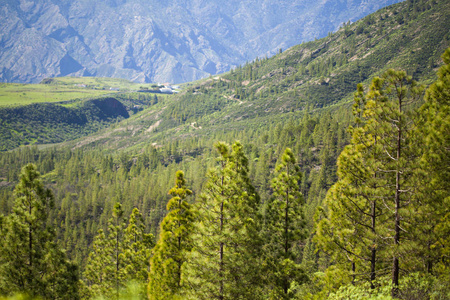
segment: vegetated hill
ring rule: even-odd
[[[259,128],[293,117],[302,116],[305,111],[336,109],[351,102],[357,83],[362,82],[366,84],[375,76],[390,68],[403,69],[417,80],[426,84],[433,77],[438,66],[441,62],[440,56],[450,44],[450,33],[448,29],[450,22],[450,3],[445,1],[432,1],[407,1],[384,8],[352,24],[347,24],[336,32],[322,39],[295,46],[269,59],[258,59],[225,74],[194,83],[182,93],[129,119],[122,127],[132,130],[132,136],[124,136],[119,129],[121,125],[113,131],[102,132],[97,136],[93,135],[87,140],[78,142],[78,146],[92,143],[96,146],[103,145],[108,148],[129,147],[150,143],[162,144],[169,139],[212,136],[217,132],[234,129],[238,130],[250,127]],[[350,112],[348,104],[343,110]]]
[[[124,79],[89,77],[61,77],[57,78],[46,78],[39,84],[0,83],[0,122],[3,126],[0,130],[0,151],[10,150],[23,145],[50,143],[54,143],[71,140],[94,133],[112,123],[117,122],[156,103],[169,95],[146,93],[139,93],[138,90],[150,91],[148,89],[155,89],[155,85],[134,83]]]
[[[186,85],[184,92],[166,99],[149,94],[122,94],[116,96],[131,109],[138,105],[136,112],[150,106],[148,110],[133,116],[125,122],[95,134],[97,130],[104,127],[85,125],[65,130],[66,123],[59,128],[67,134],[55,134],[50,139],[46,133],[37,134],[36,128],[47,128],[45,117],[41,126],[32,126],[33,130],[23,128],[28,124],[25,118],[3,127],[3,150],[10,149],[24,144],[68,141],[91,134],[87,139],[75,141],[78,147],[89,145],[97,147],[102,145],[111,149],[134,147],[150,143],[160,145],[169,139],[187,138],[197,136],[205,136],[224,129],[256,128],[281,121],[291,117],[300,116],[306,111],[334,108],[351,101],[357,82],[367,82],[374,76],[389,68],[403,68],[416,79],[426,82],[431,78],[440,61],[439,56],[449,44],[450,5],[444,2],[430,1],[421,2],[409,1],[387,7],[354,23],[345,25],[338,31],[322,39],[295,46],[269,59],[259,59],[224,74]],[[61,78],[55,81],[72,82],[72,79]],[[94,85],[96,78],[86,78],[90,80]],[[57,132],[56,127],[50,132]]]
[[[66,107],[62,105],[51,103],[36,103],[24,106],[0,108],[0,136],[2,137],[0,143],[0,151],[12,149],[22,145],[38,143],[38,144],[55,143],[77,138],[105,127],[112,123],[130,117],[126,108],[121,102],[114,98],[109,97],[83,101],[73,106]]]
[[[265,0],[226,1],[176,0],[167,1],[145,0],[54,1],[50,0],[20,1],[1,0],[0,8],[0,82],[38,82],[46,77],[73,75],[113,77],[125,78],[140,82],[184,82],[227,71],[232,67],[258,56],[271,55],[277,51],[317,37],[323,37],[329,32],[334,31],[344,22],[357,19],[386,5],[398,2],[400,0],[370,0],[344,1],[336,0],[314,1],[287,1]]]
[[[190,85],[183,94],[163,98],[148,108],[95,134],[63,144],[72,148],[51,148],[41,152],[35,147],[24,147],[18,150],[0,153],[0,212],[9,213],[12,207],[12,190],[21,166],[29,162],[37,163],[44,180],[55,192],[55,210],[49,223],[60,224],[57,228],[58,241],[83,270],[94,237],[100,228],[106,228],[115,203],[121,201],[127,216],[135,206],[143,213],[147,230],[157,234],[160,222],[166,213],[167,191],[172,187],[175,171],[182,169],[195,196],[201,194],[207,169],[216,163],[213,143],[219,141],[231,142],[239,138],[245,148],[249,163],[249,175],[263,202],[271,198],[273,191],[270,184],[276,162],[287,146],[295,153],[302,171],[301,191],[305,199],[305,219],[311,233],[315,208],[321,204],[329,188],[336,180],[336,158],[349,139],[346,129],[349,122],[350,100],[358,82],[362,80],[367,84],[370,77],[389,67],[406,68],[415,63],[419,66],[415,78],[427,83],[440,63],[439,56],[449,44],[447,36],[441,32],[448,27],[448,5],[430,1],[418,5],[403,3],[378,12],[371,17],[374,23],[365,19],[350,25],[324,39],[294,47],[272,58],[256,61],[217,78],[213,77]],[[304,257],[312,262],[305,265],[309,276],[323,269],[323,262],[329,261],[310,239],[302,247]],[[346,60],[327,69],[319,69],[326,61],[345,56]],[[381,54],[388,55],[390,59],[382,60],[365,74],[363,66],[370,66]],[[388,52],[396,42],[403,46],[393,53]],[[383,39],[376,39],[379,26],[384,30]],[[375,42],[365,48],[369,33]],[[353,38],[354,49],[344,50]],[[336,78],[342,78],[343,84],[333,83]]]

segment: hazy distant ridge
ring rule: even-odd
[[[18,0],[14,1],[4,0],[0,2],[0,82],[38,82],[46,77],[72,75],[87,75],[125,78],[140,82],[185,82],[222,72],[256,57],[274,53],[280,48],[284,49],[293,45],[322,36],[337,29],[342,22],[358,19],[381,7],[400,1],[396,0],[362,0],[350,1],[328,0],[319,2],[260,0],[231,1],[171,0],[163,2],[152,0],[110,0],[84,1]]]

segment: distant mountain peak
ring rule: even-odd
[[[0,8],[0,82],[38,82],[46,77],[90,74],[88,75],[124,78],[139,82],[185,82],[224,72],[248,60],[276,53],[279,48],[286,48],[302,42],[325,36],[329,31],[334,31],[345,21],[358,19],[384,6],[395,3],[400,0],[359,0],[351,1],[327,0],[318,2],[261,0],[228,1],[174,0],[165,2],[136,0],[62,1],[40,0],[30,1],[22,0],[17,3],[3,1]]]

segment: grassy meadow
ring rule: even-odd
[[[0,84],[0,107],[9,106],[25,105],[34,103],[45,102],[56,102],[95,97],[107,94],[115,93],[114,91],[106,90],[97,90],[72,86],[51,85],[35,84]]]
[[[77,99],[93,98],[108,94],[113,94],[122,91],[133,91],[145,87],[150,88],[151,84],[146,84],[134,83],[125,79],[107,78],[81,77],[57,77],[59,78],[45,79],[46,84],[28,84],[6,83],[0,83],[0,107],[25,105],[34,103],[45,102],[62,102]]]
[[[117,88],[121,90],[130,91],[137,90],[143,87],[150,88],[151,84],[135,83],[125,79],[115,78],[88,77],[58,77],[51,79],[51,85],[65,85],[69,86],[84,85],[88,88],[95,89],[101,89],[110,90],[110,88]]]

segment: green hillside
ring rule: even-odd
[[[190,136],[210,136],[223,128],[240,129],[257,128],[292,117],[301,117],[305,111],[336,110],[351,103],[357,83],[362,82],[367,85],[375,75],[379,75],[389,68],[403,69],[415,79],[426,84],[430,82],[441,62],[440,55],[450,44],[448,25],[450,21],[450,6],[445,2],[434,1],[414,2],[407,1],[383,9],[355,23],[346,25],[338,31],[325,38],[295,46],[271,58],[259,58],[230,72],[187,85],[184,91],[167,103],[142,113],[139,118],[127,122],[125,126],[134,126],[134,134],[132,139],[121,137],[105,140],[106,147],[115,148],[119,139],[123,145],[140,147],[140,143],[146,144],[150,140],[157,143],[168,138],[173,139]],[[145,130],[152,126],[159,129],[150,134]],[[349,112],[349,106],[342,110]],[[115,133],[107,133],[113,138]]]
[[[0,132],[0,151],[10,150],[23,145],[38,144],[53,144],[76,139],[96,132],[129,117],[129,115],[137,112],[157,103],[158,99],[164,99],[164,95],[158,95],[150,93],[139,93],[138,90],[146,90],[153,89],[154,85],[146,84],[136,84],[124,79],[98,78],[87,77],[62,77],[45,79],[39,84],[0,84],[0,121],[1,125]]]
[[[129,117],[129,113],[124,105],[116,99],[110,97],[84,101],[68,107],[50,103],[37,103],[24,106],[20,106],[0,109],[0,117],[1,123],[0,136],[2,136],[2,141],[0,144],[0,150],[6,150],[15,148],[21,145],[32,144],[42,144],[63,142],[68,139],[73,139],[99,130],[112,123]]]
[[[24,84],[0,83],[0,108],[6,106],[17,106],[26,105],[34,103],[51,102],[59,102],[72,101],[76,99],[80,99],[93,98],[110,94],[112,95],[121,92],[130,92],[142,89],[151,89],[153,84],[138,84],[124,79],[108,78],[84,77],[58,77],[45,79],[39,84]]]
[[[302,44],[283,51],[271,58],[259,58],[229,72],[185,85],[181,93],[164,97],[159,94],[124,92],[111,97],[57,104],[38,104],[0,109],[5,148],[10,149],[20,144],[26,135],[29,143],[62,142],[56,146],[29,146],[0,153],[0,232],[5,238],[0,243],[0,296],[25,292],[46,298],[189,299],[445,299],[450,290],[449,239],[448,133],[450,54],[450,4],[445,1],[407,1],[385,8],[322,39]],[[32,224],[44,243],[34,253],[25,242]],[[37,170],[42,175],[35,180],[36,197],[26,198],[27,181]],[[386,70],[391,68],[405,71],[418,81],[417,85],[402,74]],[[10,274],[15,274],[30,284],[25,288],[16,283]],[[26,263],[36,253],[35,269]],[[40,186],[40,181],[53,192],[54,198]],[[61,138],[59,128],[69,133]]]
[[[235,129],[256,128],[288,118],[288,113],[300,116],[306,111],[334,110],[351,101],[358,82],[368,84],[373,77],[390,68],[403,69],[415,79],[426,84],[430,82],[440,62],[440,55],[449,45],[450,37],[447,28],[450,21],[450,5],[439,1],[415,2],[406,1],[383,9],[363,19],[351,24],[346,24],[338,31],[325,38],[295,46],[271,58],[258,58],[252,62],[221,75],[184,85],[184,91],[170,100],[155,106],[123,124],[122,129],[108,130],[92,136],[81,144],[85,145],[100,139],[106,147],[113,149],[120,143],[121,147],[141,147],[140,143],[159,143],[167,138],[176,139],[180,136],[207,136],[224,126]],[[150,99],[150,95],[129,93],[140,88],[152,88],[149,84],[143,86],[119,79],[62,77],[43,81],[48,84],[19,86],[31,90],[27,92],[15,91],[13,85],[5,85],[5,99],[2,103],[19,104],[25,98],[32,102],[51,101],[50,95],[54,95],[53,101],[62,101],[76,98],[84,91],[91,97],[114,88],[120,89],[120,99],[132,100],[125,105],[131,108],[137,105],[142,109],[146,107],[144,99]],[[67,141],[86,134],[66,135],[62,140],[44,139],[53,142]],[[14,142],[9,145],[14,146],[42,141],[38,139],[30,139],[24,143]],[[129,127],[133,131],[132,137],[122,134],[122,130]],[[12,134],[5,135],[5,145]]]
[[[34,103],[51,102],[61,102],[76,99],[92,98],[107,94],[113,94],[115,91],[105,90],[101,90],[86,88],[81,86],[60,84],[56,85],[42,84],[16,84],[2,83],[0,86],[0,108],[7,106],[7,107],[26,105]]]
[[[303,111],[308,105],[312,108],[320,108],[351,101],[358,82],[368,83],[375,76],[380,74],[389,68],[403,69],[415,79],[427,83],[434,75],[435,70],[440,63],[440,54],[448,47],[450,39],[448,28],[450,20],[450,6],[446,2],[431,1],[412,4],[407,1],[383,9],[357,22],[343,26],[338,32],[331,34],[326,38],[302,44],[291,48],[269,59],[258,59],[222,76],[214,78],[190,89],[172,109],[182,112],[187,121],[196,121],[202,113],[200,106],[194,114],[191,103],[203,103],[207,101],[197,100],[206,95],[219,103],[220,110],[233,121],[260,116],[269,116],[292,111]]]

